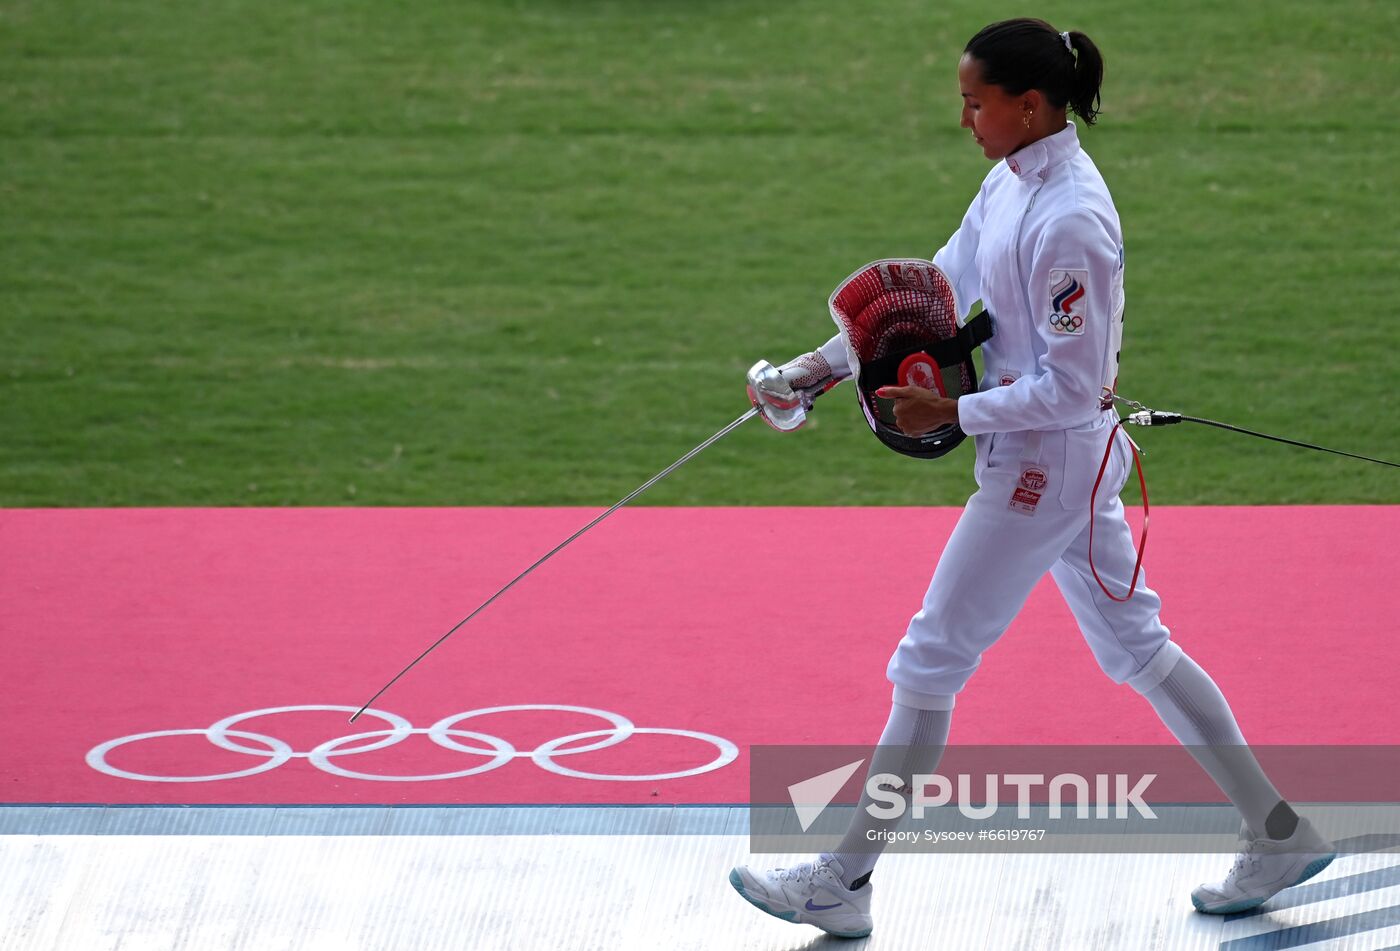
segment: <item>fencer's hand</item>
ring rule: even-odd
[[[877,396],[894,400],[893,410],[897,428],[906,435],[917,437],[958,421],[957,401],[939,396],[935,391],[913,386],[885,386],[876,391]]]
[[[800,356],[792,360],[778,368],[782,376],[794,389],[805,397],[805,404],[809,406],[815,398],[831,389],[839,382],[827,360],[817,350]]]

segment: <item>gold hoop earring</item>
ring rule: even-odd
[[[1023,116],[1024,124],[1026,128],[1030,129],[1033,114],[1033,110],[1028,110]]]

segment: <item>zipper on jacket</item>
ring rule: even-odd
[[[1025,219],[1033,208],[1038,197],[1039,191],[1045,186],[1042,179],[1036,186],[1019,218],[1014,237],[1014,260],[1019,286],[1023,295],[1028,314],[1033,324],[1036,318],[1030,289],[1025,279],[1020,256],[1021,248],[1021,242]]]

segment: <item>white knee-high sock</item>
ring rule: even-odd
[[[1166,678],[1143,694],[1175,737],[1179,740],[1239,810],[1248,826],[1256,835],[1276,839],[1288,838],[1296,827],[1297,817],[1264,773],[1249,749],[1226,699],[1216,684],[1194,660],[1183,653]]]
[[[867,781],[872,776],[887,772],[907,780],[911,775],[933,773],[946,745],[951,719],[951,710],[925,710],[894,703],[867,773]],[[824,853],[822,859],[838,858],[844,884],[851,888],[869,877],[884,847],[885,838],[877,835],[873,842],[868,834],[872,830],[894,830],[903,818],[883,820],[872,817],[865,808],[875,801],[863,792],[850,825],[835,853]]]

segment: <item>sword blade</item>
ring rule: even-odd
[[[592,528],[698,454],[759,413],[758,409],[753,407],[680,457],[553,548],[510,581],[439,638],[405,667],[368,700],[349,720],[354,723],[376,700],[448,638],[531,573]]]

